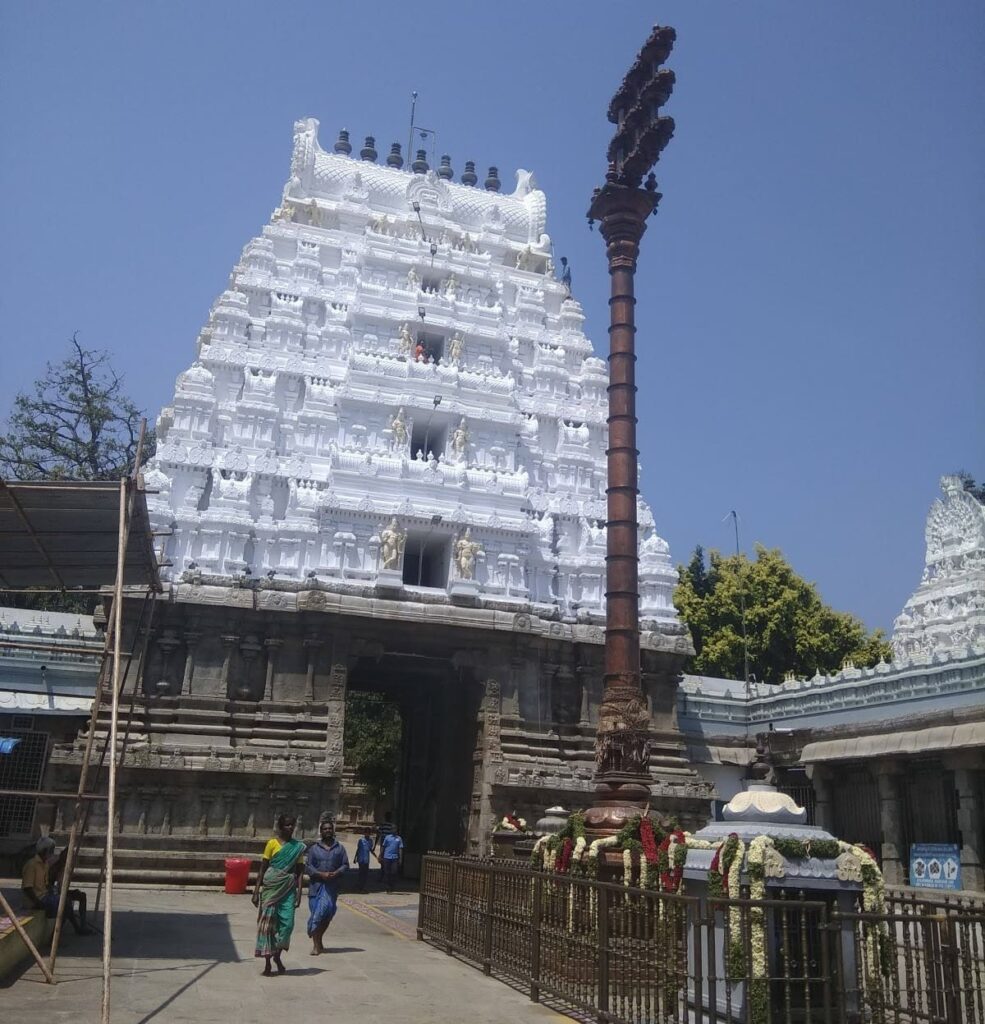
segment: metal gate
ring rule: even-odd
[[[45,732],[14,730],[5,729],[5,735],[20,740],[11,753],[0,756],[0,789],[40,790],[46,765],[49,735]],[[0,796],[0,836],[28,838],[32,835],[37,799],[32,797],[16,796]]]

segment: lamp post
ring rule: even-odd
[[[605,186],[595,190],[588,215],[590,223],[597,221],[605,244],[611,281],[608,410],[607,489],[606,619],[604,685],[596,739],[595,803],[585,814],[585,823],[594,834],[608,834],[621,828],[631,816],[641,813],[650,799],[649,718],[642,687],[640,656],[637,511],[638,465],[635,368],[634,277],[646,218],[654,212],[661,197],[651,170],[674,132],[674,121],[658,113],[675,85],[673,72],[660,66],[668,57],[677,36],[673,28],[656,26],[608,107],[608,119],[618,126],[607,151],[608,167]]]

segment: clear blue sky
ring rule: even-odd
[[[591,191],[604,172],[607,101],[654,20],[677,27],[677,89],[669,107],[679,128],[657,171],[665,200],[645,239],[639,284],[642,486],[677,560],[686,560],[693,546],[730,547],[729,508],[740,510],[743,545],[778,545],[834,606],[858,613],[869,625],[887,627],[920,577],[924,519],[941,474],[960,467],[984,476],[985,178],[985,8],[979,0],[894,0],[618,2],[428,3],[40,2],[0,10],[0,238],[0,414],[78,329],[83,343],[110,349],[134,397],[154,418],[194,353],[194,339],[243,245],[269,217],[288,174],[293,121],[319,117],[326,148],[339,127],[388,142],[406,142],[410,91],[419,90],[419,122],[438,130],[438,151],[499,169],[508,189],[516,166],[533,169],[549,197],[549,226],[558,254],[568,255],[595,345],[605,344],[607,282],[601,241],[583,219]]]

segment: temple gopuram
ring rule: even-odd
[[[456,182],[449,156],[433,169],[421,150],[408,168],[396,143],[382,161],[371,137],[356,155],[344,130],[329,153],[319,146],[317,120],[295,124],[290,178],[269,223],[245,247],[157,424],[157,449],[143,474],[153,526],[166,534],[166,592],[155,613],[121,774],[120,862],[137,872],[166,867],[194,874],[196,863],[266,836],[277,813],[290,809],[310,837],[323,813],[354,821],[371,813],[345,764],[345,698],[355,690],[376,693],[399,708],[403,739],[392,810],[408,845],[408,870],[426,849],[485,852],[494,820],[513,810],[534,821],[550,805],[585,806],[590,802],[604,640],[606,364],[594,355],[568,275],[554,266],[544,195],[529,172],[518,170],[514,191],[505,194],[495,167],[481,184],[470,161]],[[676,721],[677,681],[692,644],[671,603],[677,573],[648,507],[640,503],[640,563],[644,683],[650,707],[654,806],[696,827],[705,821],[711,789],[687,763]],[[59,785],[70,786],[79,743],[53,755]]]

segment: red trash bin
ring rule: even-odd
[[[249,858],[231,858],[225,860],[225,883],[224,887],[225,893],[237,895],[244,894],[247,890],[249,873],[251,862]]]

